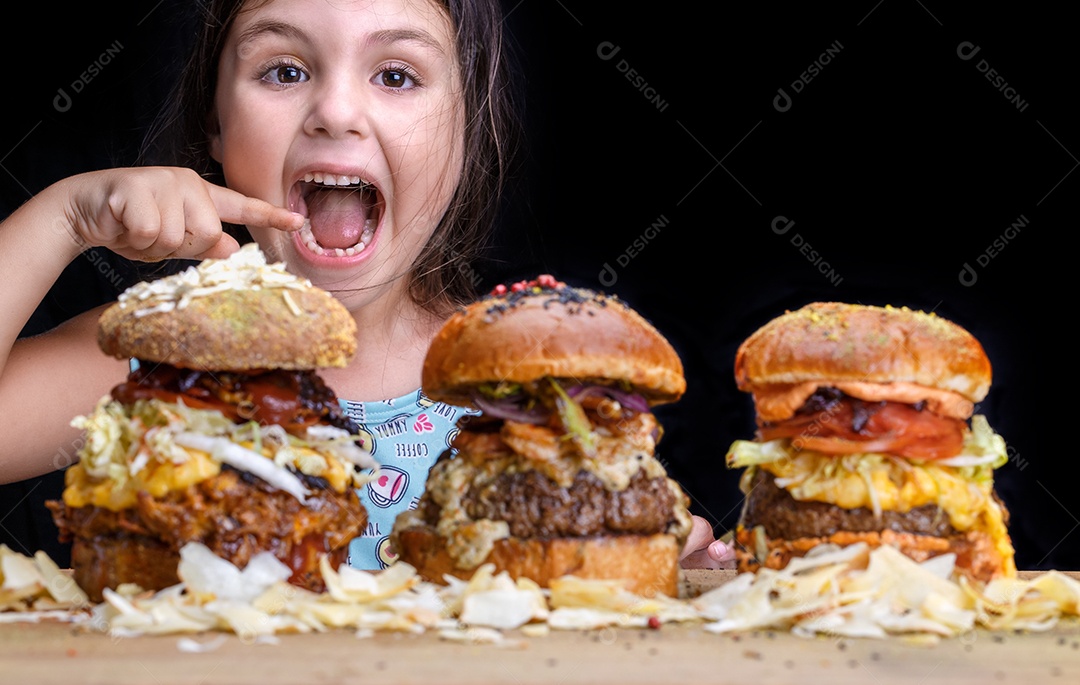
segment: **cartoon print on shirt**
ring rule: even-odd
[[[373,474],[375,478],[357,491],[368,512],[369,524],[363,535],[351,541],[349,563],[357,568],[370,569],[386,568],[395,558],[388,550],[386,541],[396,517],[407,508],[416,508],[423,492],[428,470],[442,452],[451,447],[453,436],[457,434],[456,419],[464,415],[480,414],[478,410],[450,405],[427,398],[418,390],[390,402],[342,403],[348,415],[359,424],[366,443],[371,445],[373,458],[381,465]],[[357,420],[361,416],[367,420],[361,422]]]
[[[417,392],[416,404],[420,407],[425,409],[430,407],[436,404],[436,402],[428,397],[421,390]]]
[[[454,440],[460,432],[459,428],[455,426],[447,432],[445,441],[447,449],[452,449]]]
[[[421,413],[414,422],[413,427],[413,432],[416,433],[434,432],[434,425],[426,413]]]
[[[407,490],[410,479],[409,473],[402,469],[387,465],[383,465],[376,471],[375,479],[367,484],[369,502],[375,506],[382,508],[386,508],[394,505],[401,501]]]
[[[392,551],[389,541],[389,536],[385,536],[379,540],[376,546],[376,551],[378,562],[383,569],[387,568],[397,560],[398,555]]]

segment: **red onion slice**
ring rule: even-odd
[[[648,402],[642,395],[610,386],[595,384],[585,384],[568,387],[566,391],[569,396],[579,402],[586,396],[596,394],[602,394],[620,403],[623,407],[639,413],[648,413],[650,409]]]
[[[474,392],[473,402],[482,412],[491,416],[505,420],[509,420],[521,423],[538,424],[546,423],[550,412],[538,403],[530,407],[526,407],[527,397],[520,395],[497,399],[489,398]]]

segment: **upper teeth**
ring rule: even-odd
[[[359,176],[334,175],[329,173],[316,172],[312,173],[307,173],[304,178],[304,182],[312,182],[332,186],[338,186],[361,185],[361,180]]]

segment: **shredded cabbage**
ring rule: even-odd
[[[292,469],[308,475],[326,477],[331,470],[344,475],[346,485],[361,486],[364,480],[358,469],[378,466],[371,454],[356,443],[361,438],[333,426],[310,427],[304,439],[291,435],[278,425],[261,425],[253,421],[237,424],[218,411],[190,408],[181,401],[174,403],[153,399],[139,400],[129,407],[106,396],[101,399],[91,414],[74,418],[71,425],[84,431],[85,441],[79,453],[81,467],[92,479],[113,481],[119,488],[154,464],[182,464],[192,459],[188,448],[207,452],[211,459],[251,472],[302,498],[302,488],[281,476],[266,471],[266,467],[295,478],[288,470]],[[226,444],[234,445],[259,461],[232,457],[241,454]]]

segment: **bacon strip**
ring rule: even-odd
[[[939,415],[964,420],[970,418],[974,409],[973,403],[958,394],[904,382],[887,383],[841,382],[835,383],[813,381],[795,384],[780,384],[751,388],[758,417],[763,421],[778,422],[792,417],[817,390],[831,386],[850,396],[868,401],[880,401],[885,400],[910,404],[923,402],[928,410]]]

